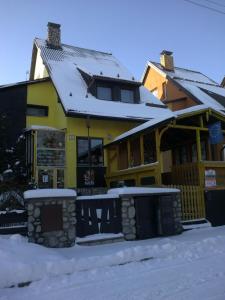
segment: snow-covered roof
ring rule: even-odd
[[[148,66],[152,67],[158,70],[162,74],[167,76],[167,77],[172,79],[184,89],[194,96],[201,103],[209,108],[211,108],[220,113],[225,115],[225,89],[219,84],[214,81],[203,74],[199,72],[191,70],[175,67],[173,71],[166,70],[162,67],[160,63],[152,62],[148,62]]]
[[[117,101],[108,101],[98,99],[88,92],[88,87],[80,72],[84,72],[93,78],[93,75],[103,79],[106,78],[138,85],[139,87],[141,83],[135,79],[131,73],[111,54],[62,44],[62,49],[53,49],[47,46],[46,41],[41,39],[35,39],[35,44],[40,50],[43,62],[46,67],[64,107],[65,111],[70,114],[76,114],[115,118],[134,119],[148,120],[160,114],[170,114],[169,109],[163,109],[159,107],[151,107],[145,104],[163,105],[158,99],[143,86],[140,87],[140,104],[134,104],[124,103]]]
[[[28,190],[24,192],[24,198],[27,199],[40,198],[57,197],[75,197],[77,192],[71,189],[36,189],[34,190]]]
[[[53,127],[38,125],[32,125],[28,127],[24,130],[26,131],[39,130],[55,131],[62,131],[58,129]]]
[[[180,193],[180,191],[179,189],[171,188],[156,188],[138,187],[124,187],[120,188],[115,188],[108,190],[108,194],[111,194],[116,195],[114,194],[123,195],[138,195],[155,194],[161,194],[176,193]]]
[[[155,126],[159,126],[161,124],[170,122],[171,120],[175,118],[175,114],[174,116],[165,117],[163,116],[159,116],[155,119],[153,119],[142,124],[116,137],[110,144],[112,144],[115,142],[117,142],[127,138],[135,134],[143,131],[147,129],[154,128]]]

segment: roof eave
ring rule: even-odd
[[[162,126],[169,123],[175,119],[175,117],[169,117],[171,118],[167,118],[167,119],[157,123],[158,124],[155,124],[149,127],[143,129],[139,131],[129,135],[125,137],[111,142],[104,146],[105,148],[122,142],[123,141],[124,141],[132,137],[143,133],[148,131],[153,130],[158,127],[161,126]]]
[[[69,117],[85,118],[89,117],[93,119],[101,119],[110,120],[127,121],[138,122],[142,123],[150,120],[150,118],[144,118],[126,117],[122,117],[108,116],[104,116],[95,114],[87,113],[82,113],[71,110],[69,110],[66,112],[66,116]]]

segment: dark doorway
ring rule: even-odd
[[[158,207],[158,197],[153,196],[149,197],[144,196],[146,197],[137,197],[135,198],[136,220],[136,233],[137,239],[145,239],[158,236],[159,232],[158,231],[158,220],[159,220],[158,216],[159,212]]]

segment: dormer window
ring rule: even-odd
[[[132,103],[136,102],[134,100],[134,90],[128,89],[121,89],[121,101],[127,103]]]
[[[101,86],[97,86],[97,98],[103,100],[109,100],[109,101],[113,100],[112,97],[112,88],[110,87]]]

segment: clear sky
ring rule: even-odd
[[[0,0],[0,32],[1,36],[0,59],[0,85],[25,80],[27,71],[30,67],[33,40],[35,37],[46,38],[48,21],[61,24],[62,42],[69,44],[92,49],[112,52],[137,78],[141,77],[147,60],[158,61],[161,50],[166,49],[174,52],[174,61],[176,66],[188,68],[200,71],[220,83],[225,74],[225,0],[192,0],[199,4],[206,5],[224,12],[224,15],[195,5],[185,0],[63,0]]]

